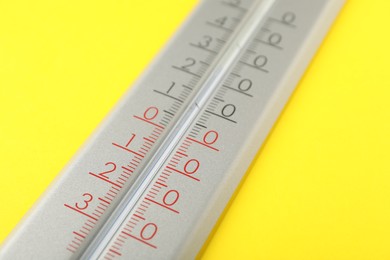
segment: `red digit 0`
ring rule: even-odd
[[[199,161],[195,159],[191,159],[188,161],[187,162],[184,167],[184,171],[188,174],[192,174],[196,172],[198,169],[200,165]]]
[[[206,144],[210,145],[215,143],[218,139],[219,135],[217,134],[219,133],[213,130],[211,130],[207,132],[206,133],[203,138],[203,142]]]
[[[149,223],[145,225],[140,232],[140,235],[143,240],[149,240],[153,238],[157,232],[158,228],[156,224],[152,223]],[[147,232],[147,228],[150,231],[148,232]],[[147,233],[151,233],[149,234],[145,234]]]
[[[178,201],[179,197],[179,192],[175,190],[170,190],[164,195],[163,199],[163,203],[168,206],[172,206],[173,205]]]
[[[147,108],[143,115],[146,120],[152,120],[156,118],[159,112],[158,108],[152,106],[152,107]]]

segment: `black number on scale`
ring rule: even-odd
[[[189,69],[187,68],[194,66],[196,64],[196,60],[192,58],[186,58],[185,60],[187,63],[181,66],[181,68],[188,71]]]
[[[253,60],[253,66],[258,67],[256,68],[262,69],[268,62],[268,58],[266,56],[262,55],[260,55],[256,56]]]
[[[226,3],[232,6],[239,6],[241,4],[241,0],[228,0],[230,1],[226,1]]]
[[[267,41],[269,45],[273,46],[278,47],[282,40],[282,35],[278,33],[271,33],[268,37]]]
[[[235,113],[236,109],[236,107],[232,104],[228,104],[224,106],[221,111],[222,116],[226,117],[230,117]]]
[[[173,82],[172,82],[171,86],[169,88],[166,92],[168,95],[169,93],[175,85],[177,83]]]
[[[219,18],[214,21],[215,23],[216,24],[220,26],[220,27],[224,27],[225,24],[228,18],[229,17],[225,16],[220,18]]]
[[[211,43],[213,40],[213,38],[207,35],[205,35],[204,37],[203,35],[203,40],[198,42],[198,45],[203,48],[205,48],[209,47]]]
[[[293,25],[294,27],[294,24],[293,24],[296,18],[296,17],[295,13],[291,12],[286,12],[282,17],[282,22],[288,25]]]
[[[244,92],[248,91],[252,86],[252,81],[249,79],[243,79],[239,82],[238,87],[239,91]]]

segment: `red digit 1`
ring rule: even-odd
[[[153,238],[157,232],[158,229],[156,224],[153,223],[149,223],[145,225],[140,232],[140,235],[143,240],[149,240]]]
[[[75,207],[80,210],[84,210],[85,209],[89,206],[89,201],[90,203],[93,199],[93,196],[89,193],[84,193],[82,196],[87,198],[83,200],[83,204],[85,205],[80,206],[79,203],[75,203]]]
[[[152,106],[152,107],[147,108],[143,115],[146,120],[152,120],[156,118],[158,114],[159,111],[158,108]]]
[[[178,201],[179,197],[179,192],[175,190],[170,190],[164,195],[163,199],[163,203],[168,206],[172,206],[173,205]]]
[[[206,133],[203,138],[203,142],[206,144],[210,145],[215,143],[217,141],[218,137],[219,137],[218,132],[214,131],[215,130],[211,130],[207,132]]]
[[[188,174],[192,174],[196,172],[198,169],[200,165],[199,161],[195,159],[191,159],[188,161],[187,162],[184,167],[184,171]]]

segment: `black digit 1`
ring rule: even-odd
[[[224,117],[230,117],[235,113],[236,109],[236,107],[232,104],[228,104],[223,107],[221,112]]]
[[[188,70],[188,68],[196,64],[196,60],[192,58],[187,58],[185,59],[187,62],[187,64],[182,65],[181,68],[187,70]]]
[[[175,85],[177,83],[173,82],[172,82],[171,86],[169,88],[166,93],[169,94],[169,93]]]
[[[238,89],[243,92],[245,92],[249,90],[252,86],[252,81],[248,79],[242,79],[239,83],[238,85]]]

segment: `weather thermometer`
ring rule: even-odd
[[[161,54],[126,95],[76,156],[68,165],[35,207],[4,244],[0,254],[0,259],[191,259],[196,256],[274,123],[342,5],[342,0],[208,0],[202,2]]]

